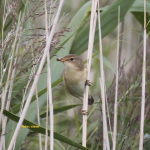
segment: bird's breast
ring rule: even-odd
[[[67,69],[64,73],[64,79],[66,87],[69,93],[76,97],[81,98],[79,97],[83,97],[84,88],[87,74],[86,70],[85,69],[81,71],[74,70],[68,71]]]

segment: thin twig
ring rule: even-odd
[[[13,144],[15,141],[18,135],[19,131],[24,119],[30,103],[36,87],[39,79],[39,77],[41,73],[42,69],[44,65],[48,50],[49,50],[52,40],[55,30],[56,25],[58,21],[59,16],[63,5],[64,0],[61,0],[59,5],[57,13],[55,18],[54,21],[52,28],[52,29],[48,38],[48,43],[46,45],[46,49],[45,47],[44,53],[41,60],[38,70],[36,75],[32,86],[27,99],[26,103],[21,116],[18,123],[12,138],[10,144],[8,148],[8,150],[11,150],[13,146]]]
[[[51,81],[51,77],[50,62],[50,55],[48,50],[47,55],[47,73],[48,71],[47,75],[47,79],[48,91],[48,98],[49,102],[50,116],[49,115],[50,119],[49,117],[50,125],[50,150],[53,150],[54,148],[54,119],[53,114],[54,116],[53,111],[53,107],[52,94]],[[46,43],[48,43],[48,35],[47,37],[48,33],[48,24],[47,11],[46,4],[46,0],[45,1],[45,19],[46,23],[45,21],[46,29]]]
[[[47,105],[46,109],[47,107],[46,112],[46,128],[45,133],[46,131],[45,136],[45,150],[47,150],[48,142],[48,105],[49,101],[48,100],[48,91],[47,93]]]
[[[102,42],[101,29],[100,14],[99,0],[98,3],[98,18],[99,34],[99,40],[100,56],[100,71],[101,75],[100,84],[101,89],[102,103],[103,120],[103,150],[106,150],[106,146],[107,148],[107,150],[111,150],[110,149],[109,139],[108,135],[107,122],[106,113],[105,98],[106,98],[105,93],[105,82],[104,75],[103,60],[102,46]]]
[[[51,78],[50,63],[50,57],[49,52],[48,50],[47,59],[47,63],[48,75],[47,73],[48,79],[48,94],[49,98],[48,96],[49,102],[50,116],[49,120],[50,122],[50,150],[53,150],[54,148],[54,117],[53,108],[52,93],[51,82]]]
[[[142,80],[142,95],[141,99],[142,97],[141,108],[141,117],[140,132],[140,137],[139,146],[139,150],[143,150],[143,146],[144,130],[144,122],[145,118],[144,120],[145,105],[145,84],[146,78],[145,80],[146,76],[146,0],[144,0],[144,36],[143,51],[143,65]]]
[[[118,94],[118,75],[119,61],[119,46],[120,40],[119,42],[120,38],[120,34],[119,36],[120,32],[120,6],[118,6],[118,34],[117,49],[117,61],[116,76],[116,82],[115,97],[114,112],[114,122],[113,137],[113,150],[116,150],[116,142],[117,128],[117,121],[118,107],[118,100],[117,102]]]
[[[48,107],[49,103],[48,98],[49,100],[49,94],[47,90],[47,101],[46,106],[47,104],[46,115],[46,128],[45,132],[46,130],[45,137],[45,150],[47,150],[48,140],[48,109],[49,111]],[[45,32],[46,40],[46,44],[48,41],[47,42],[48,39],[48,24],[47,15],[47,11],[46,0],[45,1],[45,30],[46,28]],[[47,77],[47,82],[48,80],[48,75]],[[49,50],[48,51],[49,53]],[[47,69],[48,71],[48,68]],[[48,84],[47,85],[48,87]]]

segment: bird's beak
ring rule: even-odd
[[[59,58],[55,59],[58,61],[65,62],[66,60],[62,58],[61,59]]]

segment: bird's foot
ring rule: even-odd
[[[82,110],[82,115],[87,115],[90,114],[86,111],[88,110]]]
[[[91,86],[91,84],[90,80],[86,80],[85,83],[86,86]]]

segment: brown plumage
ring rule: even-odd
[[[57,58],[57,61],[59,61],[63,62],[65,66],[64,73],[64,79],[66,87],[69,93],[74,96],[82,100],[83,100],[83,97],[84,89],[87,77],[87,70],[84,66],[83,60],[77,55],[73,54],[70,54],[60,59]],[[94,100],[89,91],[88,102],[88,104],[91,105],[93,104]]]

